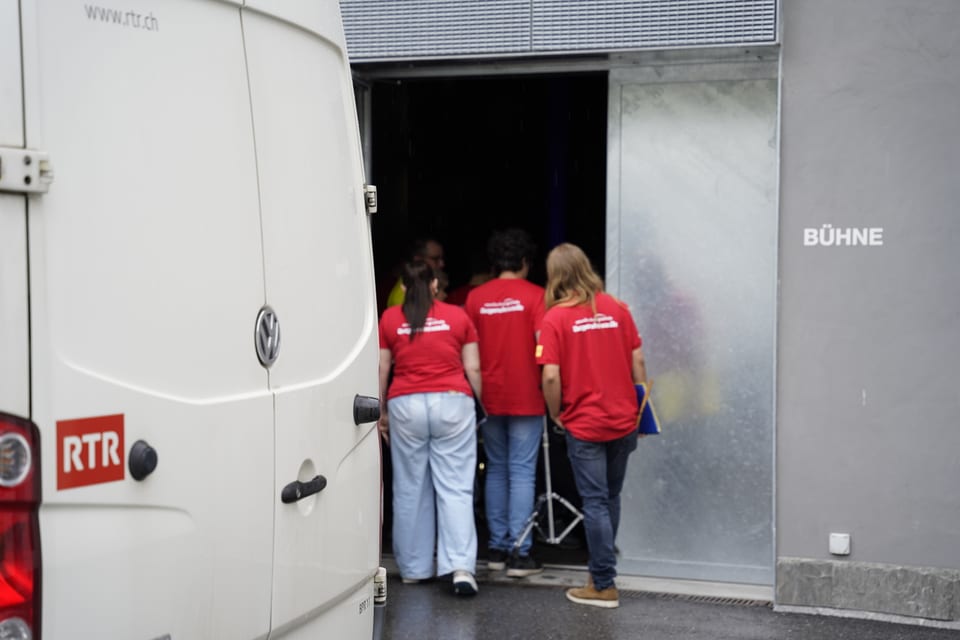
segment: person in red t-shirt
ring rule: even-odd
[[[518,541],[534,505],[536,463],[544,415],[543,397],[540,391],[540,372],[534,356],[536,337],[544,312],[544,289],[526,280],[535,248],[527,233],[517,228],[493,234],[488,244],[489,259],[498,276],[472,290],[467,297],[465,309],[478,330],[484,402],[489,417],[481,427],[486,458],[485,511],[489,531],[488,568],[495,570],[506,568],[509,577],[522,577],[542,572],[542,564],[530,555],[532,538],[527,536],[517,548]]]
[[[609,608],[617,607],[615,539],[620,518],[620,497],[629,455],[637,446],[638,405],[634,384],[646,383],[646,370],[638,332],[627,306],[604,292],[602,281],[593,270],[586,255],[575,245],[564,243],[553,249],[547,259],[546,311],[536,351],[538,363],[543,365],[542,379],[543,393],[549,414],[566,432],[568,451],[576,485],[583,502],[584,524],[588,547],[590,579],[585,587],[566,590],[567,598],[577,603]]]
[[[381,415],[378,426],[385,439],[389,439],[393,474],[393,547],[403,582],[418,582],[433,575],[434,542],[436,538],[437,575],[453,574],[453,590],[459,595],[477,594],[475,574],[477,540],[473,508],[473,488],[477,461],[476,414],[472,388],[479,394],[481,389],[477,332],[463,309],[435,300],[438,282],[430,265],[423,261],[404,264],[401,278],[406,293],[402,305],[387,308],[379,323]]]

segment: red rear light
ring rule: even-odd
[[[41,565],[38,513],[41,494],[39,464],[39,433],[35,425],[21,418],[0,414],[0,638],[13,638],[38,640],[40,636],[40,587]]]

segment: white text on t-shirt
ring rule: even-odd
[[[576,321],[572,329],[573,333],[580,333],[593,330],[614,329],[619,327],[618,322],[612,317],[607,314],[598,314],[590,318],[583,318]]]
[[[479,312],[482,315],[493,315],[518,312],[523,312],[525,309],[521,301],[511,298],[507,298],[499,302],[490,302],[484,303]]]
[[[449,331],[452,329],[445,320],[428,317],[425,322],[422,332],[427,333],[445,331]],[[405,323],[397,329],[397,335],[410,335],[411,329],[409,323]]]

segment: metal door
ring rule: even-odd
[[[610,83],[607,274],[609,288],[631,304],[641,333],[663,434],[643,439],[629,466],[619,538],[622,573],[760,584],[773,583],[773,467],[777,214],[777,86],[775,66],[760,64],[712,64],[708,61],[679,67],[612,72]]]

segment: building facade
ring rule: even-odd
[[[960,398],[952,375],[960,355],[960,299],[954,243],[960,236],[960,183],[953,177],[960,152],[960,4],[949,0],[340,0],[364,118],[369,173],[380,189],[381,211],[374,223],[375,245],[386,256],[399,232],[417,226],[445,238],[449,262],[468,263],[472,245],[490,229],[512,223],[537,230],[542,247],[566,240],[583,245],[600,266],[609,290],[630,303],[644,338],[663,435],[644,440],[629,469],[619,541],[622,574],[769,586],[776,606],[872,611],[955,625],[960,621],[960,437]]]

